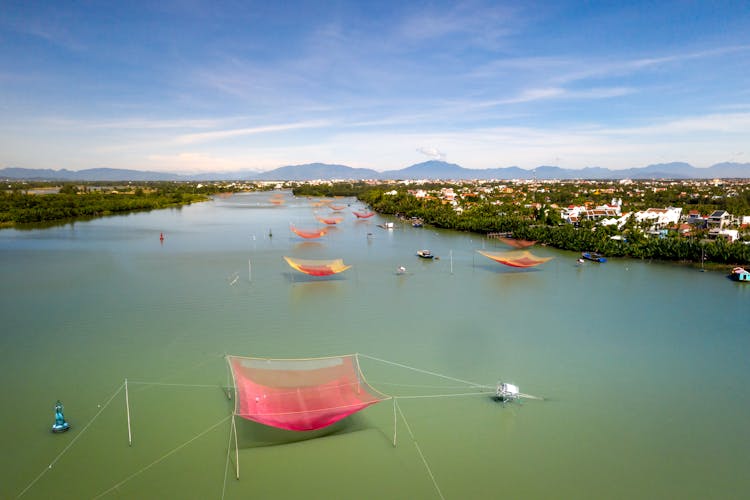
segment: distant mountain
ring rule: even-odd
[[[144,171],[121,169],[97,168],[75,171],[64,169],[59,170],[43,169],[9,168],[0,169],[0,178],[54,181],[145,181],[172,180],[182,180],[183,176],[167,173]]]
[[[235,180],[287,180],[348,179],[356,180],[371,179],[444,179],[588,179],[597,180],[630,178],[636,179],[745,178],[750,178],[750,163],[720,163],[707,168],[697,168],[687,163],[679,162],[649,165],[645,167],[616,170],[599,167],[588,167],[581,169],[567,169],[555,166],[542,166],[528,170],[514,166],[484,169],[467,169],[455,164],[434,160],[413,165],[402,169],[379,172],[370,169],[349,167],[344,165],[317,163],[286,166],[265,172],[247,171],[185,175],[157,172],[119,169],[97,168],[77,171],[65,170],[10,168],[0,169],[0,179],[18,179],[60,181],[155,181],[163,180],[184,181]]]
[[[375,170],[359,168],[354,168],[342,165],[317,163],[300,165],[286,166],[262,173],[256,175],[256,179],[263,180],[305,180],[328,179],[375,179],[380,178],[381,174]]]
[[[381,178],[396,179],[448,179],[467,178],[469,172],[480,172],[474,170],[466,169],[455,164],[449,163],[442,161],[433,160],[413,165],[404,169],[387,171],[378,174]]]

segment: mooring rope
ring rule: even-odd
[[[409,424],[396,400],[395,405],[405,424],[408,431],[424,465],[435,488],[439,496],[443,500],[445,500],[445,498],[441,491],[432,471],[418,443],[417,442]]]
[[[490,388],[493,386],[486,385],[464,380],[433,372],[417,368],[394,362],[385,360],[364,354],[359,354],[357,355],[373,360],[378,361],[396,366],[403,368],[438,377],[469,385],[470,386],[482,388]]]
[[[112,491],[118,488],[140,474],[168,457],[209,432],[228,420],[232,416],[230,415],[222,419],[208,428],[184,443],[178,446],[164,455],[124,479],[108,489],[95,496],[94,500],[102,497]]]
[[[52,469],[53,465],[60,459],[85,432],[88,428],[112,401],[122,390],[125,387],[123,383],[110,397],[85,426],[51,462],[34,480],[21,491],[17,498],[21,497],[47,472]]]

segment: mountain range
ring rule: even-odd
[[[58,170],[46,169],[6,168],[0,169],[0,179],[64,181],[166,181],[263,180],[272,181],[297,180],[301,181],[341,179],[352,180],[397,180],[436,179],[449,180],[472,179],[587,179],[595,180],[618,179],[690,179],[713,178],[750,178],[750,163],[721,163],[705,168],[698,168],[683,162],[656,164],[643,167],[616,170],[600,167],[588,167],[581,169],[568,169],[555,166],[540,166],[534,169],[523,169],[516,166],[484,169],[468,169],[455,164],[434,160],[413,165],[402,169],[379,172],[371,169],[349,167],[344,165],[317,163],[286,166],[263,172],[251,171],[217,172],[188,175],[161,172],[103,168],[95,168],[76,171],[64,169]]]

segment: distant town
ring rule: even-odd
[[[0,227],[81,217],[93,217],[131,211],[175,206],[208,200],[214,194],[253,191],[290,190],[297,196],[353,196],[377,212],[444,228],[481,233],[504,233],[561,249],[601,252],[610,255],[705,263],[744,264],[750,262],[750,179],[636,180],[558,180],[536,179],[499,180],[320,180],[307,181],[275,181],[67,182],[62,183],[10,180],[5,182],[0,199]]]

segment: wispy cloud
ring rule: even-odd
[[[750,113],[719,113],[666,120],[659,123],[651,124],[638,127],[614,128],[603,128],[598,133],[610,135],[646,135],[661,136],[673,134],[688,134],[714,132],[726,134],[738,134],[750,138]]]
[[[503,40],[520,28],[522,21],[519,15],[519,10],[507,5],[500,5],[496,3],[470,2],[460,2],[451,5],[448,9],[427,8],[423,7],[404,18],[394,34],[403,42],[424,42],[447,38],[460,38],[462,42],[457,48],[467,45],[496,49],[503,45]]]
[[[188,144],[219,140],[236,137],[277,132],[281,132],[300,129],[319,128],[325,127],[330,125],[329,121],[320,120],[316,121],[309,121],[245,128],[221,130],[183,135],[177,138],[176,142],[183,144]]]
[[[582,67],[580,61],[570,61],[571,70],[562,72],[553,79],[561,83],[568,83],[587,79],[626,75],[654,68],[689,60],[704,59],[727,55],[733,53],[750,51],[750,45],[736,45],[710,49],[706,50],[677,53],[667,55],[614,61],[586,61]]]
[[[635,89],[627,87],[604,87],[572,90],[561,87],[551,87],[547,88],[532,88],[523,90],[515,96],[508,98],[496,100],[483,101],[479,100],[474,103],[466,103],[470,107],[493,107],[502,105],[526,103],[537,101],[557,99],[604,99],[626,95],[636,92]]]
[[[92,121],[84,119],[72,119],[56,117],[47,117],[39,120],[40,125],[60,128],[107,129],[115,130],[119,129],[126,130],[187,129],[201,129],[217,127],[239,120],[246,119],[246,117],[192,119],[188,118],[171,120],[167,119],[134,118],[106,121]]]

